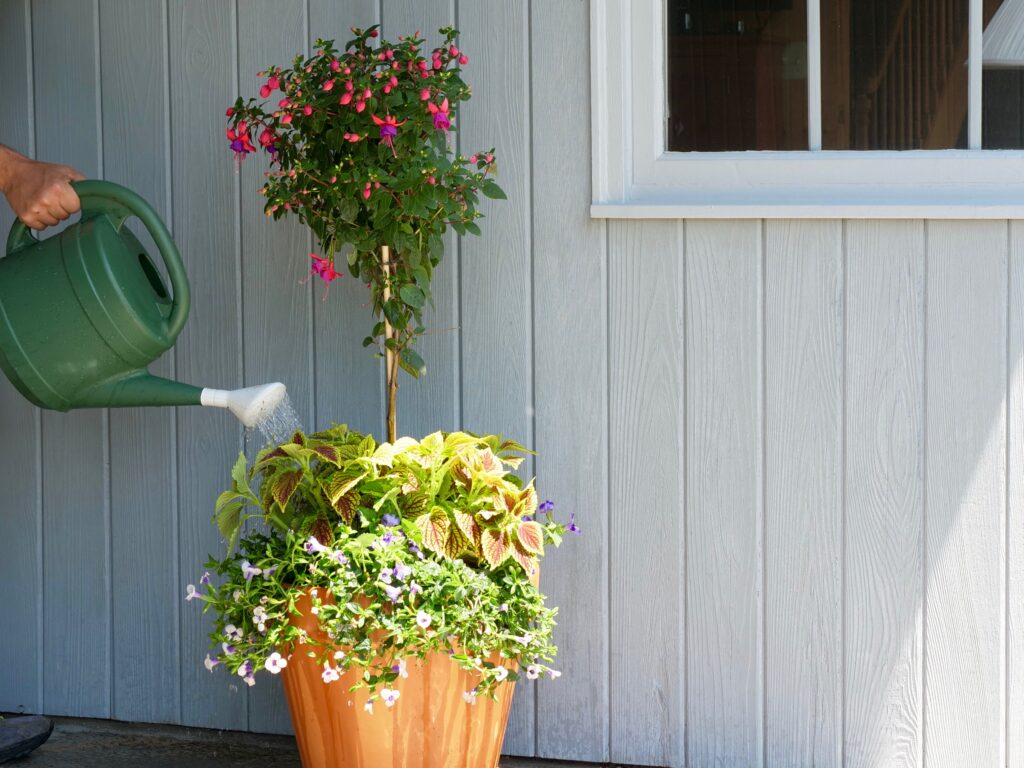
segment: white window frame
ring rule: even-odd
[[[666,78],[665,0],[591,0],[592,216],[596,218],[839,218],[1024,218],[1024,150],[981,150],[982,28],[982,0],[970,0],[968,83],[968,150],[890,151],[821,151],[821,99],[820,0],[807,0],[809,151],[670,152],[665,149]]]

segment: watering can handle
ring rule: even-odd
[[[185,270],[176,246],[164,224],[145,200],[131,190],[111,182],[97,180],[71,182],[82,204],[82,218],[86,219],[105,214],[114,221],[116,230],[120,230],[126,220],[134,216],[140,219],[152,237],[160,253],[169,277],[173,291],[171,312],[167,322],[168,339],[174,340],[183,328],[190,308],[190,289]],[[7,254],[38,241],[25,224],[17,219],[7,238]]]

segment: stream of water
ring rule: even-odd
[[[288,440],[294,432],[302,430],[303,426],[287,392],[284,397],[278,405],[255,425],[262,438],[265,443],[277,444]]]

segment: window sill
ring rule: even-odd
[[[957,185],[955,189],[916,190],[912,192],[861,188],[854,192],[832,188],[787,189],[783,194],[768,195],[761,191],[745,195],[738,193],[700,196],[663,190],[654,194],[639,193],[624,201],[593,201],[590,210],[591,217],[601,219],[659,219],[692,218],[744,219],[787,218],[848,219],[1024,219],[1024,184],[1004,186],[980,185],[976,187]]]

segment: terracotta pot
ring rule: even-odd
[[[348,670],[340,679],[326,685],[321,678],[322,666],[304,652],[295,652],[282,673],[303,768],[497,768],[514,687],[511,682],[500,685],[496,701],[481,695],[472,706],[462,696],[474,687],[479,678],[462,669],[445,654],[435,653],[422,660],[407,660],[408,678],[398,678],[391,686],[401,694],[394,706],[388,709],[380,699],[375,702],[373,715],[363,710],[369,694],[365,689],[350,693],[348,689],[361,678],[362,669]],[[303,616],[292,620],[317,640],[325,639],[312,613],[308,594],[296,603]]]

